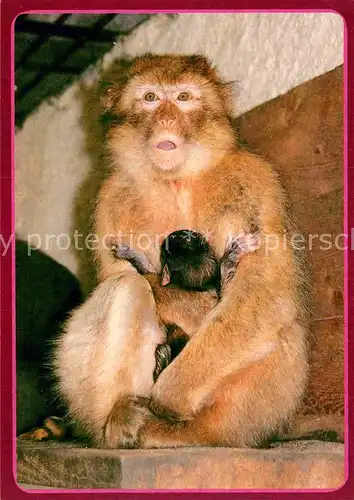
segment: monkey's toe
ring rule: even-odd
[[[46,418],[43,423],[43,427],[35,428],[29,431],[18,436],[17,440],[26,440],[41,441],[51,439],[59,440],[66,436],[67,430],[63,419],[55,416],[51,416]]]
[[[50,438],[50,431],[49,431],[43,427],[42,428],[38,428],[32,429],[32,430],[25,433],[21,434],[17,437],[17,440],[24,440],[41,441],[46,440]]]

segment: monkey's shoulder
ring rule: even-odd
[[[263,184],[268,185],[278,184],[279,182],[278,175],[273,164],[265,158],[252,152],[243,149],[234,151],[233,151],[225,155],[218,166],[218,172],[231,180],[237,181],[245,186],[251,186]]]
[[[123,205],[126,200],[130,201],[139,198],[138,190],[134,186],[132,182],[119,172],[113,172],[110,176],[105,179],[101,186],[98,199],[98,202],[105,203],[113,202],[115,203],[118,199]]]
[[[282,189],[278,177],[278,175],[271,163],[262,157],[244,150],[237,150],[229,153],[225,154],[218,164],[208,171],[201,180],[201,187],[200,192],[208,194],[208,200],[214,200],[235,202],[259,199],[269,194],[273,196],[282,193]]]
[[[95,225],[95,229],[98,234],[115,234],[121,231],[128,231],[141,226],[146,228],[148,213],[144,201],[137,191],[133,186],[126,182],[124,178],[119,176],[119,174],[113,173],[110,177],[105,180],[102,185],[98,196],[94,215]]]

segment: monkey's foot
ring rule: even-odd
[[[50,435],[50,433],[47,429],[43,428],[35,428],[28,432],[22,434],[17,437],[17,440],[27,440],[40,441],[49,439]]]
[[[153,379],[155,383],[157,379],[161,372],[167,367],[171,360],[171,347],[167,344],[159,344],[156,349],[155,353],[156,363],[155,369],[153,375]]]
[[[136,447],[139,431],[151,413],[148,408],[148,398],[132,396],[125,396],[116,403],[108,417],[107,423],[104,428],[102,446],[109,448],[132,448]]]
[[[63,419],[59,417],[52,416],[45,419],[43,423],[43,427],[35,428],[28,432],[22,434],[16,439],[21,440],[26,440],[41,441],[51,439],[60,440],[64,438],[66,434],[67,430]]]

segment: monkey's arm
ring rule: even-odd
[[[94,230],[99,240],[99,245],[95,248],[94,257],[98,272],[99,281],[103,281],[110,277],[120,275],[131,271],[134,265],[129,259],[117,256],[115,256],[111,245],[118,242],[121,247],[124,243],[127,248],[129,248],[125,240],[124,235],[129,234],[130,229],[136,226],[132,220],[131,210],[133,204],[131,203],[132,193],[120,185],[120,181],[115,178],[109,178],[102,184],[95,210],[94,219]]]
[[[280,287],[288,287],[286,271],[286,262],[281,263],[281,255],[266,256],[263,249],[252,254],[246,255],[241,259],[235,278],[228,286],[227,292],[221,301],[205,319],[202,325],[180,354],[163,372],[153,388],[152,393],[151,410],[158,414],[176,416],[183,420],[191,418],[208,400],[222,379],[266,357],[277,349],[277,333],[283,325],[284,315],[283,307],[289,307],[288,320],[293,321],[292,303],[285,300],[283,305],[271,292],[272,289],[276,290]],[[269,303],[267,319],[259,325],[255,316],[261,303]],[[276,264],[273,259],[279,259]]]

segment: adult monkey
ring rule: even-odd
[[[102,238],[108,235],[122,235],[122,241],[145,253],[150,262],[158,269],[160,244],[164,237],[176,230],[190,228],[208,236],[218,256],[222,255],[229,235],[258,230],[261,244],[259,250],[243,258],[225,296],[205,318],[183,351],[163,372],[152,389],[150,408],[157,417],[148,419],[140,430],[138,446],[145,447],[205,445],[252,446],[290,420],[305,389],[308,369],[306,338],[308,328],[306,278],[303,263],[290,244],[293,229],[286,212],[286,197],[272,166],[262,158],[238,148],[231,122],[232,102],[230,86],[225,84],[203,56],[147,55],[136,59],[120,80],[106,90],[102,101],[113,118],[107,141],[112,170],[99,195],[96,213],[96,231]],[[167,319],[179,311],[181,322],[200,320],[199,297],[197,292],[191,308],[191,295],[179,290],[163,289],[152,276],[150,281],[159,312]],[[146,277],[134,276],[126,292],[126,303],[122,304],[123,328],[138,327],[144,323],[144,314],[129,315],[129,303],[147,286]],[[101,280],[114,276],[129,276],[131,265],[124,261],[115,261],[107,247],[101,246],[97,253]],[[114,426],[114,419],[108,419],[109,425]]]

